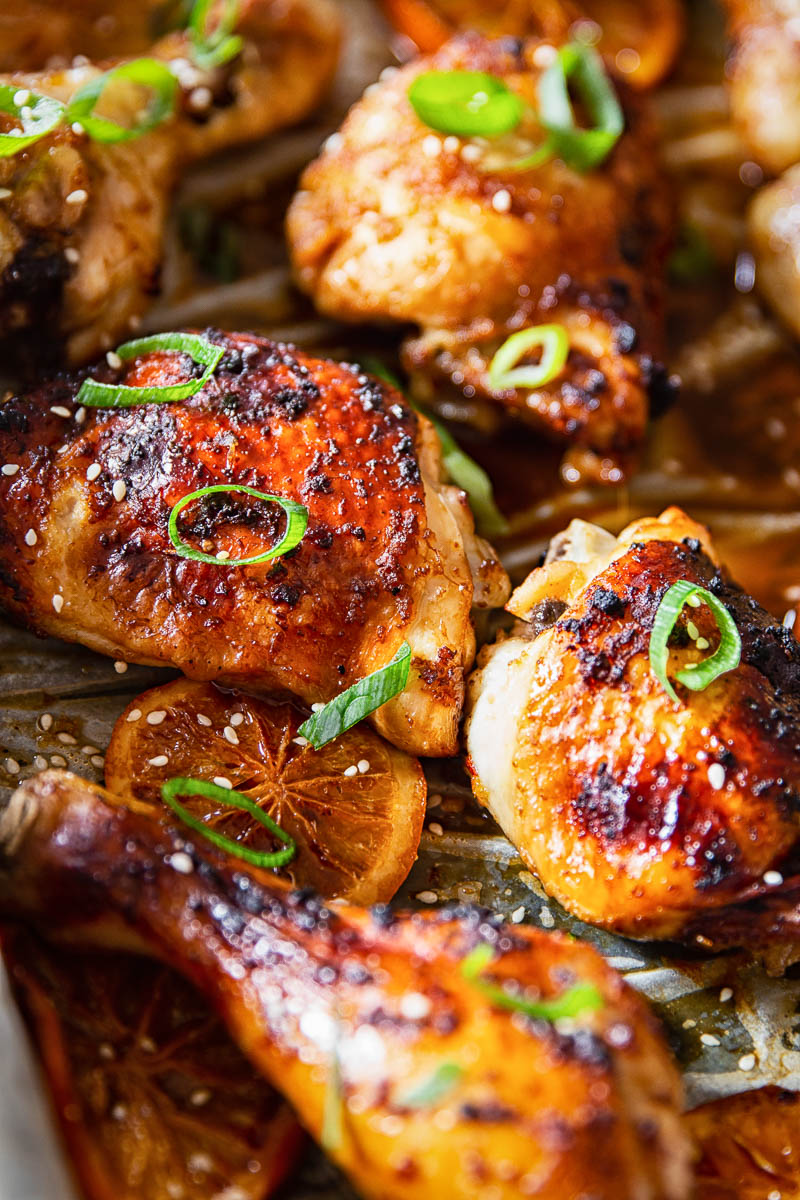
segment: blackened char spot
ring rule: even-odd
[[[629,788],[615,780],[606,762],[601,761],[594,775],[585,775],[581,782],[581,791],[572,803],[581,825],[588,832],[604,842],[612,842],[619,839],[624,833],[627,819],[627,808],[631,794]]]

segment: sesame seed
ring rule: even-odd
[[[228,559],[230,555],[229,551],[225,550],[220,550],[215,554],[216,559],[220,561],[224,561]]]
[[[114,663],[114,668],[115,672],[119,674],[123,674],[127,672],[128,668],[128,664],[121,660],[116,660]]]
[[[243,723],[244,719],[244,714],[240,712],[236,712],[231,715],[229,720],[229,724],[234,727],[238,727]]]
[[[693,593],[687,597],[686,602],[690,607],[696,608],[700,607],[702,602],[699,596]]]
[[[168,758],[167,755],[161,754],[147,760],[148,764],[155,767],[165,766],[168,762]]]
[[[142,1050],[149,1053],[154,1053],[157,1048],[156,1043],[148,1036],[144,1036],[139,1039],[139,1045]]]
[[[435,904],[438,900],[438,896],[436,892],[431,890],[426,890],[416,894],[416,899],[421,902],[427,904]]]
[[[58,767],[66,767],[67,763],[66,759],[60,755],[56,754],[51,756],[50,762],[51,766]]]
[[[44,770],[47,766],[47,760],[41,755],[35,755],[33,761],[33,766],[38,770]]]
[[[720,1039],[714,1035],[707,1033],[700,1034],[700,1042],[707,1046],[711,1047],[720,1045]]]
[[[357,766],[359,773],[364,774],[370,771],[370,764],[369,760],[362,759],[358,761]]]
[[[226,725],[223,730],[223,736],[231,745],[239,745],[239,739],[234,728],[229,725]]]
[[[121,1121],[127,1117],[128,1109],[123,1103],[117,1103],[112,1107],[111,1114],[114,1120]]]
[[[105,762],[104,757],[98,754],[91,756],[90,761],[93,765],[99,769],[103,767]]]
[[[214,1169],[214,1163],[210,1156],[204,1152],[197,1152],[190,1155],[187,1161],[187,1165],[192,1172],[209,1173]]]
[[[305,747],[309,745],[308,739],[307,739],[301,735],[299,735],[293,739],[292,738],[293,743],[301,747]]]
[[[427,808],[429,809],[437,807],[442,803],[442,795],[437,793],[431,793],[427,799]]]
[[[165,719],[167,714],[165,710],[154,710],[149,713],[146,718],[147,723],[154,726],[160,725]]]
[[[9,756],[5,761],[5,767],[8,774],[15,775],[19,773],[21,768],[19,762],[15,759]]]
[[[66,196],[65,201],[70,204],[83,204],[88,198],[88,192],[84,189],[75,189]]]
[[[95,462],[88,467],[86,473],[86,479],[91,482],[98,478],[102,470],[100,464]]]
[[[733,989],[729,987],[725,987],[721,989],[719,998],[721,1003],[725,1003],[729,1001],[733,998]]]
[[[687,1030],[695,1027],[697,1022],[693,1018],[688,1018],[682,1022],[682,1027]]]
[[[27,545],[32,547],[37,544],[38,538],[36,531],[32,528],[29,528],[25,535],[24,540]]]
[[[86,756],[90,756],[99,753],[99,749],[92,745],[87,744],[81,747],[81,753]]]
[[[539,919],[543,927],[548,928],[553,928],[555,924],[555,920],[550,910],[545,905],[539,913]]]
[[[189,1098],[192,1105],[196,1107],[200,1107],[208,1103],[212,1094],[210,1090],[206,1088],[197,1088],[191,1093]]]
[[[57,735],[57,740],[64,745],[77,745],[77,739],[72,735],[66,732],[59,732]]]
[[[43,713],[40,718],[40,724],[42,729],[46,731],[52,727],[53,721],[53,716],[48,713]]]
[[[491,203],[493,208],[499,213],[506,213],[511,209],[512,199],[510,192],[506,189],[500,189],[493,195]]]
[[[213,99],[212,91],[207,86],[200,86],[192,90],[189,95],[188,100],[190,107],[197,111],[202,111],[209,108]]]
[[[317,712],[321,711],[325,707],[324,703],[320,702],[316,702],[311,705],[312,712]]]
[[[742,1056],[738,1061],[738,1066],[740,1070],[747,1072],[753,1070],[756,1064],[755,1054],[750,1053]]]
[[[125,498],[127,490],[125,482],[122,480],[117,480],[113,482],[112,491],[112,495],[116,501],[120,502]]]
[[[704,637],[698,637],[696,640],[696,645],[698,649],[703,650],[708,649],[710,644],[708,640]]]
[[[109,350],[106,354],[106,360],[109,366],[114,369],[119,369],[122,367],[123,361],[121,357],[114,351]]]
[[[428,827],[429,831],[436,837],[442,836],[444,832],[443,828],[441,824],[437,822],[431,822]]]
[[[721,790],[725,785],[726,779],[724,767],[718,763],[712,763],[708,768],[708,780],[711,787],[715,790]]]
[[[126,718],[127,722],[134,722],[140,719],[142,715],[142,711],[138,708],[133,708],[128,714]]]
[[[521,905],[511,913],[511,921],[516,924],[520,923],[524,920],[525,912],[525,908]]]
[[[4,200],[9,198],[13,196],[13,190],[6,188],[0,188],[0,200]]]
[[[113,1048],[109,1043],[105,1042],[98,1047],[98,1053],[100,1058],[109,1061],[115,1059],[115,1053]]]
[[[688,621],[686,626],[688,634],[692,640],[696,640],[699,635],[699,631],[696,625],[692,621]]]
[[[83,125],[78,121],[72,123],[71,127],[72,131],[77,136],[81,136],[85,131]]]
[[[462,147],[461,152],[461,156],[462,160],[468,163],[474,163],[481,157],[481,150],[479,146],[469,143]]]
[[[217,776],[213,778],[213,781],[217,786],[228,789],[232,789],[232,785],[231,781],[227,778],[222,776]]]
[[[445,152],[453,154],[458,153],[461,145],[460,139],[455,136],[451,135],[444,138],[443,147]]]
[[[64,601],[63,596],[59,594],[54,594],[52,598],[52,604],[54,609],[56,613],[60,613],[63,609]]]
[[[20,468],[18,464],[4,464],[1,469],[3,474],[7,476],[13,476],[17,474]]]
[[[355,765],[350,765],[343,771],[343,775],[347,777],[352,777],[358,775],[358,767]]]
[[[82,406],[75,411],[74,418],[76,424],[80,425],[84,423],[87,413],[86,408]]]
[[[58,416],[65,418],[69,418],[73,415],[71,410],[61,405],[55,405],[50,407],[50,412]]]
[[[442,144],[439,138],[434,135],[428,135],[423,139],[422,146],[422,150],[425,155],[432,158],[437,157],[440,153],[442,148]]]
[[[21,107],[27,104],[30,98],[30,93],[29,89],[20,89],[14,94],[13,101],[17,107]]]
[[[211,727],[212,723],[211,719],[204,714],[198,712],[197,716],[197,720],[200,725],[206,727]]]
[[[767,870],[763,876],[763,881],[766,885],[771,887],[774,886],[776,887],[782,885],[784,881],[782,874],[775,870]]]

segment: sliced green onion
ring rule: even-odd
[[[512,130],[520,123],[524,112],[523,100],[499,78],[488,73],[473,71],[452,70],[425,72],[414,79],[408,90],[408,98],[418,118],[429,127],[442,133],[468,137],[478,136],[489,137],[499,136]]]
[[[173,777],[161,785],[161,795],[163,800],[184,824],[222,850],[255,866],[265,868],[281,867],[293,859],[296,853],[296,844],[293,838],[278,825],[257,805],[242,793],[203,780],[181,777]],[[177,799],[178,795],[189,796],[199,795],[225,804],[248,813],[286,845],[285,849],[269,853],[252,850],[230,839],[209,826],[186,810]]]
[[[600,57],[591,47],[580,43],[571,43],[560,50],[556,58],[540,79],[538,91],[540,122],[549,133],[553,147],[566,163],[580,171],[587,171],[599,165],[611,151],[624,129],[624,115]],[[593,127],[584,129],[577,126],[568,90],[569,80],[574,82]]]
[[[192,57],[197,66],[205,70],[220,66],[234,58],[241,52],[244,42],[242,37],[233,33],[239,18],[239,0],[223,0],[223,12],[217,24],[213,29],[209,27],[210,11],[216,0],[195,0],[191,13],[188,27],[192,41]]]
[[[265,493],[244,485],[214,485],[199,489],[181,498],[171,510],[168,525],[168,533],[173,546],[180,557],[215,565],[234,566],[250,565],[271,560],[286,554],[300,543],[305,533],[308,522],[308,509],[303,505],[276,495]],[[205,496],[220,493],[244,493],[264,501],[278,504],[287,516],[286,528],[280,540],[267,551],[250,557],[234,559],[229,558],[221,559],[214,555],[195,550],[182,539],[178,531],[177,520],[180,513],[188,504]]]
[[[336,738],[404,690],[408,682],[411,660],[411,646],[405,641],[389,663],[360,680],[309,717],[299,728],[299,733],[310,741],[314,748],[318,750]]]
[[[495,956],[489,944],[483,943],[474,948],[461,963],[461,975],[497,1006],[507,1010],[521,1012],[533,1019],[554,1022],[564,1018],[574,1018],[588,1011],[594,1011],[604,1006],[603,996],[594,985],[585,983],[575,985],[551,1000],[532,1001],[510,994],[503,989],[482,979],[481,975]]]
[[[404,1108],[424,1108],[431,1107],[454,1088],[463,1074],[463,1069],[456,1063],[449,1060],[440,1064],[429,1078],[397,1100],[397,1105]]]
[[[104,383],[91,379],[84,380],[76,397],[79,404],[96,407],[126,407],[148,403],[162,403],[183,400],[199,392],[211,378],[224,352],[224,347],[213,344],[201,336],[184,333],[163,333],[148,337],[132,340],[117,347],[116,354],[123,360],[158,351],[177,351],[187,354],[206,369],[200,377],[189,379],[185,383],[162,386],[134,387]]]
[[[683,608],[694,597],[704,601],[712,611],[720,634],[720,642],[716,652],[700,662],[675,673],[675,678],[684,686],[693,691],[701,691],[721,675],[737,668],[741,660],[741,639],[735,623],[726,607],[708,590],[687,580],[679,580],[667,590],[657,610],[650,637],[649,650],[650,665],[660,682],[672,699],[680,701],[667,675],[668,654],[668,641]]]
[[[56,99],[34,93],[23,87],[0,85],[0,111],[16,119],[21,125],[20,129],[11,128],[0,133],[0,157],[9,157],[19,152],[53,130],[62,120],[65,109],[63,104]],[[28,93],[24,104],[17,104],[15,98],[21,93]]]
[[[140,58],[122,64],[90,81],[73,96],[63,117],[68,124],[79,123],[91,138],[102,143],[116,143],[137,138],[160,124],[173,113],[178,86],[177,80],[164,63],[152,58]],[[122,81],[129,82],[151,91],[152,97],[146,109],[133,126],[126,127],[110,119],[95,114],[96,106],[108,88]]]
[[[487,472],[459,446],[446,427],[407,395],[408,404],[432,423],[440,440],[443,464],[450,481],[465,492],[480,532],[487,537],[502,536],[508,532],[510,526],[494,500],[492,481]],[[383,379],[399,391],[403,392],[403,384],[378,359],[363,358],[363,366],[374,375]]]
[[[517,388],[535,389],[552,381],[564,369],[569,351],[569,335],[562,325],[548,324],[521,330],[511,335],[496,352],[489,367],[488,380],[491,388],[495,391]],[[537,347],[542,348],[540,363],[521,366],[515,366],[525,354]]]

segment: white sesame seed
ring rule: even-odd
[[[750,1053],[742,1056],[738,1061],[738,1066],[740,1070],[747,1072],[753,1070],[756,1064],[756,1059],[754,1054]]]
[[[444,138],[443,147],[446,153],[455,154],[459,152],[461,144],[460,139],[455,136],[451,135]]]
[[[114,351],[111,350],[106,353],[106,360],[109,366],[113,369],[119,369],[122,367],[123,361],[121,357]]]
[[[58,416],[65,418],[69,418],[73,415],[71,410],[61,405],[55,405],[50,407],[50,412]]]
[[[53,716],[49,713],[43,713],[40,718],[40,725],[43,730],[47,731],[52,727],[53,721]]]
[[[696,640],[696,645],[698,649],[703,650],[708,649],[710,644],[708,640],[704,637],[698,637]]]
[[[66,759],[60,755],[56,754],[51,756],[50,761],[51,766],[58,767],[66,767],[67,763]]]
[[[239,745],[239,738],[234,728],[229,725],[226,725],[223,730],[223,736],[231,745]]]
[[[72,131],[77,136],[81,136],[85,131],[83,125],[78,121],[72,123],[71,127]]]
[[[416,899],[425,904],[435,904],[438,900],[438,896],[436,892],[431,890],[426,890],[416,894]]]
[[[209,1173],[214,1169],[214,1163],[210,1156],[204,1152],[197,1152],[190,1155],[187,1160],[187,1165],[192,1172]]]
[[[19,773],[21,769],[19,762],[15,759],[9,756],[5,761],[5,767],[8,774],[15,775]]]
[[[99,769],[103,767],[105,763],[105,760],[103,756],[99,754],[91,756],[90,761],[93,765]]]
[[[27,545],[32,547],[37,544],[38,538],[36,531],[32,528],[29,528],[25,535],[24,540]]]
[[[133,708],[128,714],[126,718],[127,722],[134,722],[139,720],[142,715],[142,711],[138,708]]]
[[[480,147],[471,143],[468,143],[463,146],[460,153],[462,160],[468,163],[475,163],[481,156],[481,151]]]
[[[1,469],[3,474],[10,477],[16,475],[20,469],[18,464],[4,464]]]
[[[91,482],[98,478],[102,470],[101,464],[94,462],[88,467],[86,473],[86,479]]]
[[[525,915],[525,908],[521,905],[511,913],[511,921],[516,924],[523,922]]]
[[[437,807],[442,804],[442,795],[437,793],[432,793],[428,795],[427,802],[427,808],[429,809]]]
[[[775,870],[767,870],[763,876],[763,881],[767,886],[774,887],[782,885],[784,881],[782,874]]]
[[[687,597],[686,602],[690,607],[696,608],[700,607],[702,602],[699,596],[693,593]]]
[[[292,739],[293,743],[301,747],[305,747],[309,745],[308,739],[299,734],[298,736]]]
[[[60,613],[63,609],[64,601],[63,596],[59,594],[54,594],[52,598],[52,604],[54,609],[56,613]]]
[[[6,188],[0,188],[0,200],[4,200],[9,198],[13,196],[13,190]]]
[[[422,146],[422,150],[425,155],[432,158],[437,157],[441,152],[442,144],[439,138],[434,135],[428,135],[423,139]]]
[[[220,550],[215,555],[216,559],[220,561],[226,561],[230,556],[230,552],[226,550]]]
[[[210,1090],[206,1088],[197,1088],[191,1093],[189,1098],[192,1105],[196,1107],[200,1107],[208,1103],[212,1094]]]
[[[231,715],[229,720],[229,724],[234,727],[238,727],[243,723],[244,719],[244,714],[241,712],[236,712]]]
[[[85,407],[81,406],[76,411],[74,415],[74,420],[77,425],[82,425],[86,419],[87,411]]]
[[[350,765],[343,771],[343,775],[347,777],[355,777],[358,773],[358,767],[355,765]]]
[[[720,1045],[720,1039],[714,1035],[707,1033],[700,1034],[700,1043],[711,1047]]]
[[[147,1053],[154,1053],[157,1048],[156,1044],[153,1039],[148,1036],[144,1036],[140,1038],[138,1043],[140,1048]]]
[[[168,762],[168,755],[161,754],[147,760],[149,766],[150,765],[156,767],[166,766]]]
[[[555,924],[555,920],[550,910],[545,905],[539,913],[539,919],[543,927],[548,928],[553,928]]]
[[[111,1114],[113,1119],[119,1121],[126,1119],[128,1112],[127,1107],[121,1103],[117,1103],[112,1107]]]
[[[213,781],[217,786],[228,789],[232,789],[232,785],[231,781],[227,778],[222,776],[213,777]]]
[[[65,201],[70,204],[83,204],[88,198],[88,192],[84,189],[75,189],[66,196]]]
[[[200,725],[206,727],[211,727],[212,723],[212,720],[204,714],[198,712],[197,716],[197,720]]]
[[[105,1042],[99,1045],[98,1050],[99,1057],[104,1060],[109,1061],[115,1059],[115,1053],[113,1048],[109,1043]]]
[[[146,718],[147,723],[154,726],[160,725],[165,719],[167,714],[165,710],[154,710],[149,713]]]
[[[86,756],[90,756],[99,753],[99,749],[95,746],[87,744],[81,747],[81,753]]]
[[[127,672],[128,668],[128,664],[121,660],[116,660],[114,663],[114,668],[115,672],[119,674],[123,674]]]
[[[724,767],[718,763],[712,763],[708,768],[708,780],[711,787],[715,790],[721,790],[725,785],[726,779]]]
[[[511,209],[512,199],[510,192],[506,189],[500,189],[493,195],[491,203],[493,208],[499,213],[506,213]]]
[[[115,480],[112,486],[112,495],[116,501],[121,502],[125,498],[127,490],[126,483],[122,480]]]
[[[14,94],[13,101],[18,108],[27,104],[30,98],[30,93],[29,89],[20,89]]]
[[[437,822],[431,822],[428,826],[430,833],[437,837],[442,836],[444,832],[443,828],[441,824]]]
[[[57,735],[57,740],[64,745],[77,745],[77,739],[72,735],[66,732],[59,732]]]
[[[699,631],[696,625],[692,621],[688,621],[686,626],[688,634],[692,640],[696,640],[699,635]]]
[[[38,771],[44,770],[47,766],[47,760],[41,755],[36,755],[33,759],[33,765]]]
[[[687,1030],[695,1027],[697,1023],[695,1019],[687,1018],[682,1022],[682,1027]]]
[[[364,774],[370,771],[370,764],[369,760],[362,759],[358,761],[357,766],[359,773]]]
[[[192,90],[189,95],[188,100],[190,107],[196,111],[203,111],[209,108],[213,99],[212,91],[207,86],[200,86]]]
[[[725,987],[721,989],[719,998],[721,1003],[725,1003],[729,1001],[733,998],[733,989],[729,987]]]
[[[325,704],[321,702],[316,702],[311,705],[312,712],[318,712],[322,710],[325,706]]]
[[[70,246],[65,248],[64,252],[64,256],[67,261],[74,265],[78,263],[80,259],[80,255],[78,250],[74,247]]]

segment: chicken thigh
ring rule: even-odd
[[[188,163],[227,147],[261,137],[306,115],[321,98],[333,74],[338,52],[338,18],[328,0],[248,0],[240,6],[237,28],[245,43],[240,54],[222,65],[200,69],[191,62],[191,38],[185,30],[169,33],[149,49],[149,56],[166,62],[179,84],[174,114],[140,137],[111,143],[92,139],[78,123],[63,124],[15,154],[0,159],[0,340],[8,355],[41,364],[46,360],[79,363],[110,346],[139,319],[156,287],[168,201],[178,174]],[[0,75],[0,85],[67,103],[79,89],[101,76],[102,67],[87,64]],[[112,104],[117,123],[131,125],[148,94],[130,83],[118,83],[102,104]],[[71,44],[80,43],[82,9],[70,16]],[[42,5],[33,5],[29,14],[32,25]],[[87,38],[94,27],[86,12]]]
[[[556,157],[523,170],[517,166],[536,146],[516,132],[490,140],[439,136],[416,116],[406,93],[414,80],[427,71],[480,71],[496,77],[535,108],[537,83],[557,52],[548,43],[507,39],[490,41],[473,34],[455,38],[432,57],[420,59],[379,83],[351,111],[340,132],[306,171],[288,214],[288,233],[297,279],[322,311],[350,320],[394,321],[421,327],[418,336],[408,336],[403,349],[417,397],[426,404],[442,391],[529,422],[572,447],[570,460],[577,469],[611,482],[617,481],[643,435],[649,412],[660,410],[671,398],[672,384],[659,362],[662,346],[662,270],[668,245],[671,210],[648,123],[635,105],[627,105],[627,128],[604,163],[583,174]],[[551,381],[536,387],[493,386],[486,375],[491,358],[508,336],[519,329],[555,323],[566,331],[570,356]]]
[[[553,542],[545,563],[513,595],[508,607],[522,620],[513,635],[489,649],[470,683],[466,740],[477,798],[487,805],[546,889],[579,918],[636,937],[683,939],[703,946],[796,944],[800,931],[800,647],[788,630],[776,622],[722,573],[706,530],[673,507],[657,518],[635,521],[617,538],[578,520]],[[668,588],[683,579],[702,586],[719,599],[735,623],[741,639],[741,663],[696,692],[678,685],[674,701],[650,665],[649,646],[655,615]],[[710,608],[684,608],[670,642],[670,672],[705,658],[719,636]]]
[[[504,603],[508,580],[489,546],[477,538],[464,493],[443,483],[437,434],[393,389],[349,365],[318,360],[255,336],[208,332],[208,341],[225,353],[204,389],[183,401],[86,410],[75,403],[82,375],[57,377],[33,394],[14,397],[0,408],[0,603],[20,622],[125,660],[178,667],[187,675],[255,690],[293,693],[307,703],[324,702],[390,661],[405,641],[412,647],[408,688],[373,715],[376,729],[409,752],[448,756],[456,751],[465,673],[474,658],[473,606]],[[309,526],[298,546],[284,556],[244,567],[224,561],[268,552],[287,522],[278,506],[239,495],[202,497],[183,510],[176,534],[213,562],[180,556],[166,528],[172,507],[197,489],[218,485],[250,487],[306,506]],[[186,355],[154,350],[116,366],[95,368],[93,376],[129,387],[165,386],[186,378]]]
[[[291,891],[265,872],[247,875],[213,849],[205,853],[134,804],[134,809],[67,773],[49,772],[20,787],[0,821],[0,911],[4,917],[35,923],[52,939],[138,950],[167,960],[207,995],[249,1060],[290,1100],[299,1118],[368,1200],[454,1200],[589,1197],[599,1200],[688,1200],[691,1191],[688,1140],[680,1121],[678,1075],[644,1001],[589,947],[540,930],[507,927],[485,910],[463,908],[408,916],[341,906],[328,910],[319,899]]]

